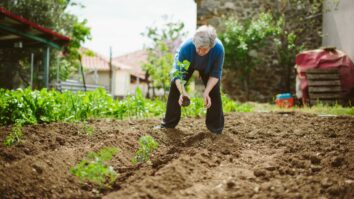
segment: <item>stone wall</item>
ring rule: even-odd
[[[240,19],[250,18],[256,15],[261,12],[268,10],[277,6],[277,1],[271,0],[194,0],[197,4],[197,25],[209,24],[221,29],[223,23],[222,21],[222,17],[231,15],[236,16]]]
[[[318,48],[321,44],[321,38],[318,33],[321,31],[322,23],[321,17],[314,15],[314,18],[311,18],[311,27],[307,27],[305,22],[299,24],[295,17],[299,12],[303,12],[307,8],[292,7],[286,3],[289,0],[194,0],[197,4],[197,25],[209,24],[216,27],[218,33],[223,32],[223,17],[235,16],[240,20],[252,18],[262,12],[270,11],[273,12],[281,10],[285,14],[288,25],[291,29],[300,29],[306,31],[302,31],[299,42],[304,43],[307,49]],[[249,100],[253,101],[268,102],[273,100],[276,94],[283,92],[290,92],[294,93],[295,80],[295,74],[293,70],[285,67],[279,66],[275,49],[268,48],[266,49],[256,49],[262,51],[259,54],[264,63],[254,69],[251,75],[251,81],[249,86],[250,90],[249,95],[244,91],[241,85],[234,80],[237,75],[234,71],[223,70],[223,90],[234,98],[243,101]],[[290,72],[290,82],[291,88],[289,88],[287,77],[283,75]]]

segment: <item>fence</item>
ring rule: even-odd
[[[108,92],[109,92],[109,88],[105,86],[99,85],[87,84],[85,85],[81,82],[74,80],[65,80],[67,81],[62,81],[58,83],[53,84],[52,87],[59,91],[66,91],[66,90],[75,92],[80,91],[85,91],[85,87],[86,87],[86,91],[92,91],[98,88],[103,88]]]

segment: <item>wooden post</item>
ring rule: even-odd
[[[110,78],[110,82],[109,87],[110,85],[109,89],[111,94],[113,95],[113,74],[112,59],[112,47],[110,47],[110,57],[109,61],[110,73],[109,72]]]
[[[48,46],[45,50],[44,48],[43,54],[43,58],[44,72],[44,87],[48,89],[49,87],[49,70],[50,54],[50,49]]]
[[[31,66],[30,81],[30,86],[32,90],[33,88],[33,78],[34,64],[34,53],[31,53]]]

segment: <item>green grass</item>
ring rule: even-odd
[[[344,107],[340,105],[329,106],[327,105],[322,104],[318,104],[316,105],[311,107],[307,107],[301,108],[303,112],[314,113],[321,114],[340,115],[354,115],[354,107]]]
[[[344,107],[340,105],[336,104],[338,105],[331,106],[319,103],[315,105],[311,106],[307,106],[301,107],[296,106],[291,108],[280,108],[277,106],[273,104],[265,103],[251,103],[249,104],[253,107],[253,111],[258,112],[267,112],[272,111],[276,112],[291,111],[295,111],[307,113],[311,113],[321,115],[354,115],[354,107]]]

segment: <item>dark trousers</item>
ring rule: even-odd
[[[220,80],[210,92],[209,95],[211,99],[211,108],[207,109],[206,120],[206,126],[211,132],[216,133],[221,133],[224,127],[224,116],[222,106],[221,94],[220,89]],[[163,120],[161,124],[163,127],[170,128],[175,128],[179,122],[181,117],[181,107],[178,103],[179,97],[180,97],[180,93],[177,87],[174,78],[171,82],[170,90],[167,103],[166,110],[165,118]],[[204,84],[206,87],[209,77],[209,76],[204,74],[200,72],[201,77]],[[186,81],[189,80],[194,71],[191,67],[186,77]]]

